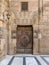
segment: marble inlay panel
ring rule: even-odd
[[[23,65],[23,58],[15,57],[11,65]]]
[[[38,65],[35,58],[33,57],[27,57],[26,60],[26,65]]]

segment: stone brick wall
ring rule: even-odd
[[[4,18],[4,15],[5,10],[8,10],[7,4],[8,5],[6,1],[4,0],[0,0],[0,60],[2,60],[7,54],[7,33],[6,24],[4,20],[5,16]]]
[[[15,17],[14,19],[16,20],[13,20],[14,24],[13,22],[12,31],[15,27],[16,30],[17,25],[23,25],[21,24],[26,25],[32,25],[33,27],[33,29],[34,33],[33,31],[34,39],[33,37],[34,43],[33,49],[34,48],[33,50],[34,54],[49,54],[48,50],[49,52],[49,25],[48,18],[49,14],[48,16],[49,12],[49,11],[47,7],[48,7],[49,5],[48,6],[47,2],[49,2],[49,1],[44,0],[46,1],[43,2],[43,11],[44,9],[43,14],[43,18],[42,15],[42,11],[40,14],[40,19],[38,23],[38,0],[34,0],[36,1],[32,0],[33,1],[28,0],[27,1],[29,2],[29,6],[28,10],[29,8],[28,12],[22,12],[21,9],[21,2],[25,1],[23,0],[16,1],[18,0],[15,1],[14,0],[10,1],[10,9],[13,13]],[[15,40],[17,39],[13,39],[11,40],[15,41],[15,44],[14,46],[14,43],[12,43],[14,47],[10,46],[14,49],[12,49],[10,50],[14,50],[15,47],[17,46],[15,46],[16,44],[16,41]],[[40,9],[42,6],[42,1],[40,1]],[[38,35],[36,39],[35,34]],[[45,12],[45,7],[47,9]],[[47,6],[45,5],[47,4]],[[11,52],[13,53],[15,52]],[[32,3],[33,3],[33,4],[32,5]],[[42,9],[41,8],[41,10],[42,10]],[[15,25],[15,23],[16,23],[16,24]],[[38,32],[38,30],[39,30],[39,31]],[[36,31],[36,32],[35,33],[35,31]],[[40,47],[40,48],[39,49],[39,47]],[[44,52],[43,53],[43,51],[44,51]]]
[[[42,38],[40,40],[40,53],[43,54],[49,54],[48,50],[49,52],[49,7],[47,6],[48,4],[44,7],[43,13],[43,17],[40,22],[39,25],[40,31],[42,35]]]
[[[1,21],[5,21],[2,23],[0,23],[0,27],[5,29],[2,30],[4,31],[4,35],[2,36],[5,38],[1,38],[0,41],[0,57],[3,56],[5,56],[7,54],[8,50],[7,47],[8,49],[7,43],[8,45],[8,35],[9,37],[9,54],[16,54],[16,48],[17,38],[12,38],[13,33],[14,31],[17,36],[16,31],[17,25],[32,25],[33,27],[33,43],[34,41],[33,46],[33,54],[49,54],[48,50],[49,52],[49,4],[48,6],[49,1],[44,0],[46,1],[43,2],[43,8],[44,6],[43,11],[43,15],[42,17],[42,12],[41,12],[40,13],[40,19],[38,22],[38,0],[9,0],[9,4],[8,1],[7,2],[3,0],[0,2],[1,3],[0,6],[0,10],[1,8],[0,13],[0,17]],[[21,2],[25,2],[24,1],[28,2],[29,7],[28,5],[28,11],[24,12],[25,11],[21,11]],[[7,17],[7,14],[9,11],[10,15],[10,19],[8,21]],[[41,9],[42,7],[42,1],[40,1],[40,7],[41,11],[43,10]],[[7,22],[9,22],[9,26],[8,27]],[[9,32],[7,28],[9,27]],[[3,15],[4,13],[4,17]],[[9,8],[8,6],[9,5]]]

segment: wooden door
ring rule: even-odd
[[[17,45],[16,49],[17,47],[16,53],[20,53],[19,54],[21,53],[22,54],[32,54],[33,52],[33,29],[31,25],[22,26],[18,25],[17,28],[17,42],[16,47]]]

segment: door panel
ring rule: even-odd
[[[33,36],[32,32],[33,34],[33,30],[32,26],[18,26],[17,29],[17,46],[16,44],[17,48],[17,53],[22,53],[27,54],[28,52],[28,54],[32,53],[33,49]]]

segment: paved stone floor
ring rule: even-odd
[[[5,59],[0,62],[0,65],[49,65],[49,55],[43,55],[45,56],[41,55],[42,56],[36,55],[13,55],[11,56],[7,55]]]

